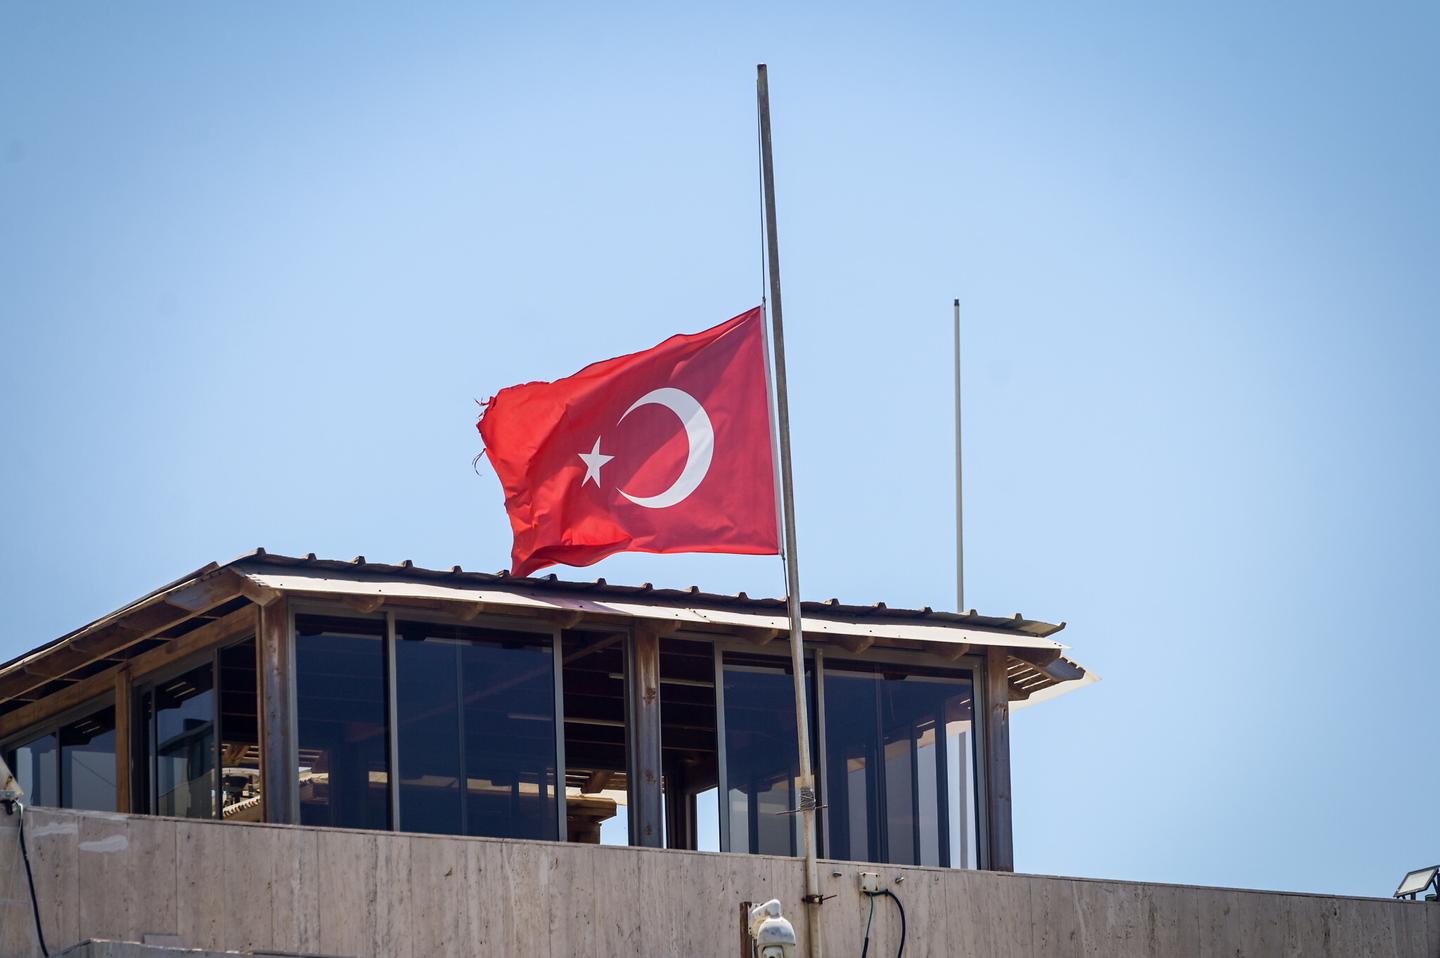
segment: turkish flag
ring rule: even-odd
[[[762,308],[755,308],[704,332],[674,336],[650,350],[592,364],[569,378],[508,387],[488,401],[477,426],[502,486],[514,536],[511,574],[524,575],[557,562],[583,567],[620,551],[776,554],[779,548]]]

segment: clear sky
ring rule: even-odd
[[[475,398],[718,323],[761,298],[753,64],[770,63],[805,596],[953,607],[950,302],[964,303],[968,605],[1070,623],[1062,636],[1104,682],[1018,715],[1013,725],[1016,861],[1022,871],[1387,895],[1406,869],[1437,861],[1433,610],[1437,582],[1440,238],[1439,10],[1432,4],[814,5],[78,4],[0,0],[0,531],[0,658],[56,637],[199,565],[251,549],[496,570],[508,563],[509,533],[495,476],[473,471]],[[779,595],[784,583],[774,558],[619,556],[576,575]]]

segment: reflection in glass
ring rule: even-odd
[[[465,765],[467,778],[466,833],[470,835],[556,840],[557,836],[556,743],[553,651],[548,636],[537,643],[534,637],[518,633],[490,633],[497,641],[470,641],[461,647],[461,686],[464,715]]]
[[[177,817],[211,817],[215,816],[214,793],[214,751],[215,745],[213,675],[212,665],[208,664],[159,684],[150,700],[153,711],[156,796],[156,814]]]
[[[556,756],[553,653],[548,636],[402,621],[396,625],[396,707],[400,758],[400,819],[404,830],[549,840],[557,837]]]
[[[54,734],[47,734],[18,747],[8,757],[8,764],[24,792],[24,802],[28,805],[55,806],[59,796],[58,788],[56,752],[56,738]]]
[[[222,815],[226,820],[258,822],[263,820],[262,793],[259,754],[259,735],[256,645],[253,638],[220,650],[218,657],[220,681],[220,743]]]
[[[727,806],[730,851],[795,856],[801,846],[801,816],[793,814],[798,776],[793,680],[788,661],[726,652],[724,659],[724,692]]]
[[[973,767],[973,685],[968,675],[914,667],[827,659],[825,671],[825,734],[828,855],[838,859],[941,866],[974,866],[974,798],[971,774]]]
[[[116,808],[115,709],[109,707],[62,727],[59,732],[60,760],[61,805],[66,808],[113,812]]]
[[[386,736],[387,726],[385,623],[380,621],[297,614],[295,652],[301,824],[384,830],[390,828],[389,753]]]
[[[398,768],[402,827],[407,831],[456,835],[464,833],[461,781],[464,776],[462,730],[459,718],[460,642],[425,636],[424,631],[397,627],[396,664],[396,700],[398,731]]]

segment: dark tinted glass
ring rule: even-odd
[[[788,661],[726,653],[724,659],[724,699],[730,851],[788,855],[799,853],[801,816],[794,814],[798,769],[793,680]]]
[[[829,856],[840,859],[926,865],[974,866],[973,750],[970,740],[973,718],[973,686],[968,675],[914,667],[827,660],[825,671],[826,818]]]
[[[460,642],[426,636],[424,631],[408,625],[397,628],[396,665],[399,775],[401,827],[406,831],[451,834],[464,833],[461,781],[464,776],[462,734],[460,715]]]
[[[533,637],[492,633],[498,641],[470,641],[461,646],[461,692],[464,705],[467,834],[500,837],[556,839],[558,830],[553,654],[548,637],[539,645]]]
[[[390,826],[389,767],[387,724],[385,625],[383,621],[300,615],[296,617],[296,668],[301,824],[388,830]]]
[[[68,808],[102,811],[115,811],[116,805],[115,709],[109,707],[61,728],[59,732],[61,776],[61,804]]]
[[[9,763],[14,774],[25,794],[23,801],[28,805],[56,806],[59,798],[57,771],[56,739],[54,734],[47,734],[20,746],[11,754]]]
[[[156,685],[153,698],[154,749],[157,814],[180,817],[213,817],[215,813],[214,794],[215,706],[212,665],[208,664]]]
[[[224,648],[219,653],[220,689],[222,815],[225,819],[235,821],[263,821],[261,800],[262,786],[260,773],[256,649],[254,639]]]
[[[555,838],[557,834],[553,654],[548,636],[418,622],[399,622],[396,626],[396,706],[401,767],[400,820],[403,830],[523,838]]]

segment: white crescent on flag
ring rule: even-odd
[[[671,410],[682,422],[688,441],[688,454],[684,468],[669,488],[653,496],[638,497],[621,490],[621,494],[632,503],[650,509],[667,508],[680,503],[696,490],[709,471],[714,451],[714,432],[709,416],[699,402],[683,390],[671,387],[663,387],[647,393],[630,406],[617,422],[622,422],[631,412],[645,405],[661,405]]]

